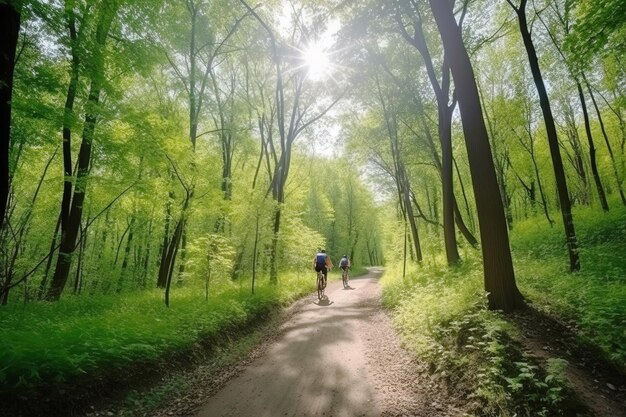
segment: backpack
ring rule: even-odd
[[[318,253],[316,256],[316,265],[323,266],[325,266],[326,262],[326,256],[328,256],[324,253]]]
[[[342,258],[340,261],[340,267],[347,267],[348,265],[348,259],[346,258]]]

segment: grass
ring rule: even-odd
[[[557,227],[549,228],[536,221],[530,221],[517,225],[512,235],[512,240],[518,284],[522,293],[542,311],[562,318],[573,323],[578,327],[580,336],[601,349],[607,359],[622,369],[626,368],[626,209],[614,203],[610,213],[601,213],[590,208],[578,208],[574,214],[580,247],[581,271],[569,274],[567,253],[565,248],[562,228]]]
[[[67,297],[56,303],[36,303],[25,305],[10,305],[0,310],[0,365],[0,393],[25,396],[44,387],[61,386],[86,376],[96,376],[117,370],[121,372],[137,364],[150,364],[184,350],[200,340],[207,342],[229,336],[257,319],[313,290],[315,284],[292,276],[284,276],[279,286],[264,285],[257,287],[255,295],[233,285],[216,286],[208,302],[204,301],[203,289],[183,288],[174,290],[170,309],[163,305],[163,292],[158,290],[112,296]]]
[[[546,367],[523,351],[519,332],[504,314],[487,310],[482,280],[482,268],[478,253],[466,253],[462,265],[447,269],[441,260],[435,260],[426,267],[415,268],[403,279],[399,270],[389,269],[382,280],[384,305],[393,310],[394,319],[406,345],[420,358],[432,364],[432,371],[446,378],[454,386],[469,393],[475,402],[474,413],[486,416],[540,415],[568,415],[567,403],[572,399],[563,372],[566,363],[558,359],[549,361]],[[626,210],[616,205],[611,213],[600,214],[590,209],[577,209],[574,215],[581,247],[582,270],[574,275],[567,272],[567,253],[563,245],[562,229],[546,227],[537,219],[515,224],[512,241],[517,281],[522,292],[533,305],[542,311],[574,325],[583,339],[601,349],[606,359],[624,369],[626,342],[626,284]]]

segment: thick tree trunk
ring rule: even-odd
[[[478,214],[482,248],[484,269],[485,289],[488,293],[489,308],[510,311],[522,305],[523,299],[516,285],[503,206],[499,191],[485,123],[483,117],[476,83],[468,54],[464,46],[460,29],[455,20],[451,4],[446,0],[428,0],[440,33],[444,48],[449,59],[458,97]]]
[[[540,69],[538,60],[533,42],[528,27],[525,9],[528,0],[521,0],[520,8],[515,8],[518,18],[520,30],[527,53],[530,66],[534,81],[539,95],[541,108],[543,113],[556,182],[568,250],[571,271],[578,271],[580,268],[580,264],[575,231],[571,210],[571,206],[564,169],[559,148],[557,133],[547,93]]]
[[[10,0],[0,3],[0,47],[0,231],[4,227],[8,198],[10,191],[10,169],[9,164],[11,129],[11,105],[13,86],[13,78],[17,44],[21,20],[21,0]]]

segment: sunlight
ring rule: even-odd
[[[307,76],[314,81],[319,81],[327,78],[330,74],[332,65],[330,61],[329,54],[320,43],[313,43],[307,47],[303,52],[302,50],[303,55],[304,65],[307,69]]]

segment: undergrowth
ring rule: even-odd
[[[619,369],[626,370],[626,209],[614,203],[610,212],[604,214],[593,208],[577,208],[574,217],[580,249],[581,271],[574,273],[568,273],[568,260],[562,227],[557,226],[550,228],[544,220],[536,219],[515,225],[512,235],[512,242],[518,286],[524,295],[539,309],[546,313],[560,318],[570,326],[575,326],[580,337],[601,349],[605,357]]]
[[[421,358],[432,364],[433,372],[445,377],[455,386],[469,393],[475,402],[475,412],[482,416],[568,415],[575,412],[567,407],[572,398],[564,377],[565,361],[555,358],[543,365],[525,353],[521,345],[521,336],[514,324],[501,313],[487,310],[480,253],[466,252],[461,266],[446,269],[443,260],[432,261],[429,265],[411,269],[404,279],[401,270],[388,269],[383,279],[383,301],[394,313],[395,322],[407,346]],[[537,218],[515,224],[511,236],[517,283],[528,302],[543,312],[562,321],[580,336],[582,342],[598,347],[607,359],[623,370],[626,362],[626,312],[624,305],[626,298],[626,210],[616,205],[610,213],[602,214],[588,208],[578,208],[574,213],[580,245],[581,272],[569,274],[562,228],[557,225],[551,228]]]
[[[482,416],[553,416],[562,415],[565,400],[562,368],[556,366],[546,370],[541,369],[534,360],[523,353],[515,329],[497,312],[488,311],[486,298],[482,290],[481,269],[474,263],[467,263],[453,270],[431,268],[427,271],[413,271],[404,279],[397,277],[393,271],[387,272],[383,280],[385,306],[394,310],[395,323],[408,347],[422,359],[430,363],[434,373],[445,378],[453,386],[468,393],[473,402],[473,411]]]

